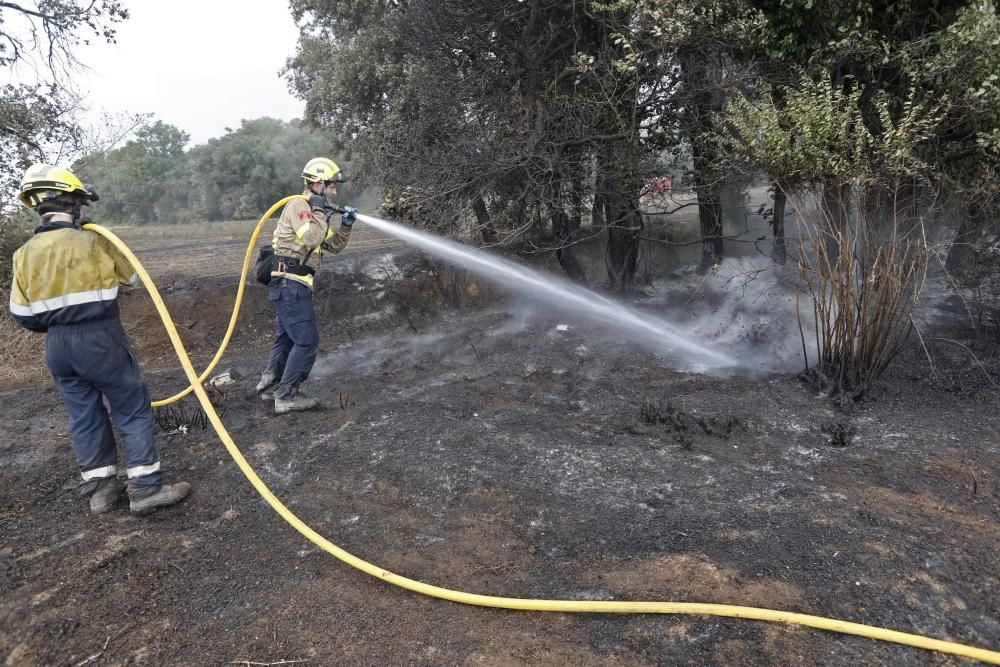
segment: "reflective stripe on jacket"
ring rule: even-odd
[[[68,214],[48,214],[42,217],[42,224],[35,229],[35,235],[15,252],[13,258],[13,275],[9,308],[16,322],[29,330],[43,332],[53,325],[73,324],[115,316],[119,313],[117,300],[119,284],[134,284],[138,278],[128,260],[105,238],[77,227]]]
[[[330,229],[331,223],[321,209],[311,210],[308,200],[297,198],[286,204],[282,211],[272,239],[272,245],[275,255],[295,258],[314,271],[319,268],[322,251],[338,253],[345,248],[349,240],[351,229],[342,225],[335,231]],[[311,288],[313,284],[313,275],[296,275],[289,273],[285,277],[304,283]]]

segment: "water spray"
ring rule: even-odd
[[[358,219],[385,233],[392,235],[431,254],[438,256],[490,280],[525,294],[552,307],[575,314],[608,327],[623,331],[653,351],[678,357],[678,365],[700,372],[717,371],[736,366],[738,362],[723,353],[702,346],[663,320],[629,307],[567,280],[488,253],[424,232],[368,215],[358,214]]]

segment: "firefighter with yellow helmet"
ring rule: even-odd
[[[9,308],[16,322],[31,331],[46,332],[45,361],[69,413],[72,445],[81,473],[80,494],[89,497],[91,512],[102,513],[111,510],[127,491],[132,513],[141,514],[181,501],[191,489],[188,483],[163,484],[159,455],[153,441],[153,419],[149,393],[119,316],[118,290],[120,284],[134,284],[137,278],[128,260],[105,238],[81,228],[82,208],[99,199],[97,193],[68,170],[47,164],[34,164],[24,174],[19,195],[21,202],[42,217],[32,236],[13,256],[13,277]],[[111,422],[117,427],[126,458],[127,486],[118,480],[117,450]],[[110,418],[104,403],[105,397],[110,407]]]
[[[339,253],[347,246],[357,210],[349,207],[339,207],[332,201],[337,195],[337,184],[346,181],[338,164],[325,157],[317,157],[308,161],[303,170],[304,194],[309,200],[295,198],[283,208],[272,239],[274,255],[270,282],[267,289],[267,298],[275,304],[277,333],[266,367],[256,389],[264,401],[273,399],[275,412],[279,414],[316,408],[320,404],[315,398],[304,396],[299,389],[300,384],[307,379],[315,361],[319,345],[319,337],[312,300],[314,277],[323,252]],[[338,215],[341,223],[334,230],[333,225]]]

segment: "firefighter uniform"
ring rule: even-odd
[[[352,230],[349,224],[340,224],[336,230],[331,229],[334,213],[333,209],[311,206],[305,199],[294,199],[284,207],[273,236],[274,268],[267,292],[268,299],[276,305],[276,339],[271,349],[265,374],[275,379],[274,397],[280,401],[295,396],[299,384],[306,380],[315,362],[319,345],[319,337],[312,300],[314,275],[319,266],[322,252],[338,253],[346,247]]]
[[[134,284],[137,278],[127,259],[103,237],[80,228],[69,213],[45,213],[34,235],[13,256],[13,278],[9,308],[16,322],[29,330],[46,333],[46,362],[69,413],[72,445],[84,482],[102,481],[116,476],[117,452],[111,422],[101,396],[106,396],[126,454],[127,472],[131,489],[161,487],[160,459],[153,442],[153,420],[149,393],[119,317],[118,291],[120,284]]]

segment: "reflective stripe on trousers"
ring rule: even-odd
[[[114,476],[117,464],[117,455],[111,419],[117,427],[126,456],[129,481],[133,486],[159,486],[162,481],[159,457],[153,441],[153,422],[150,393],[143,379],[126,334],[118,317],[77,324],[51,327],[46,337],[46,362],[69,414],[73,450],[85,481]],[[103,401],[105,396],[111,411],[110,418]]]

